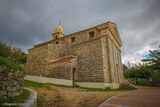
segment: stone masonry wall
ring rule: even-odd
[[[66,46],[65,44],[48,44],[48,49],[47,60],[51,60],[60,58],[65,56]]]
[[[43,76],[45,75],[46,66],[47,62],[46,64],[47,60],[48,46],[45,46],[41,47],[29,50],[29,53],[28,54],[26,66],[28,70],[28,74],[30,75]]]
[[[70,80],[70,75],[71,67],[69,62],[61,62],[59,63],[52,63],[48,65],[48,73],[47,77],[59,79],[65,79]]]
[[[0,66],[0,99],[4,99],[10,97],[17,96],[21,94],[23,89],[24,73],[20,72],[21,71],[16,71],[9,69],[8,68],[4,66]]]
[[[113,32],[114,30],[112,24],[111,25],[106,23],[106,24],[95,27],[75,33],[69,35],[62,38],[57,39],[43,43],[29,50],[29,52],[27,62],[27,66],[29,73],[27,74],[32,75],[51,77],[61,79],[70,79],[70,73],[72,68],[71,67],[68,62],[54,63],[48,65],[48,60],[52,60],[69,55],[72,55],[77,56],[77,60],[76,64],[74,77],[75,81],[84,82],[107,82],[105,83],[117,82],[122,81],[123,74],[122,70],[121,53],[120,51],[121,43],[117,41],[119,39],[115,38],[117,34],[118,33]],[[95,36],[90,38],[89,33],[94,31]],[[75,41],[71,40],[75,37]],[[103,47],[103,52],[102,50]]]
[[[76,45],[72,48],[74,48],[74,53],[78,56],[77,59],[77,70],[75,74],[75,76],[78,78],[75,78],[75,81],[84,82],[82,81],[89,82],[104,82],[103,69],[102,54],[102,50],[101,43],[100,39],[96,40],[95,40],[88,42],[82,44]]]
[[[123,82],[123,77],[124,77],[122,68],[121,57],[120,50],[121,48],[115,40],[110,32],[108,32],[108,37],[106,38],[107,40],[106,42],[107,46],[106,46],[108,53],[108,60],[109,66],[108,64],[109,68],[109,74],[111,78],[110,77],[110,82],[121,83]]]

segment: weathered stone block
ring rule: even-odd
[[[11,77],[12,76],[12,72],[9,72],[8,75],[8,77]]]
[[[12,97],[12,93],[14,92],[8,92],[7,95],[8,97]]]
[[[19,96],[21,93],[18,91],[16,91],[12,93],[12,96]]]
[[[12,89],[12,87],[8,86],[7,89],[7,91],[11,91]]]
[[[0,96],[2,96],[7,95],[7,91],[0,91]]]

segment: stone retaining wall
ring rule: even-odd
[[[28,99],[26,100],[24,105],[20,106],[21,107],[36,107],[37,103],[37,92],[29,88],[25,87],[25,90],[26,88],[29,92],[30,90],[30,95]]]
[[[9,97],[18,96],[22,93],[23,88],[24,74],[24,73],[20,71],[16,71],[8,68],[4,66],[0,66],[0,99],[4,99]]]

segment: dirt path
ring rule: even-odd
[[[79,91],[82,89],[74,88],[70,88],[58,87],[54,85],[48,85],[53,89],[49,90],[38,88],[36,88],[38,89],[32,88],[38,92],[38,97],[37,106],[40,107],[96,107],[106,99],[114,95],[119,94],[124,92],[120,91],[122,92],[115,91],[117,92],[91,92]]]
[[[99,107],[160,107],[160,88],[152,87],[139,87],[139,89],[128,93],[125,93],[121,95],[114,96],[114,97],[107,100]]]

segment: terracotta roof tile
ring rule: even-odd
[[[53,63],[62,62],[69,61],[76,58],[75,56],[66,56],[58,59],[50,60],[49,63]]]

